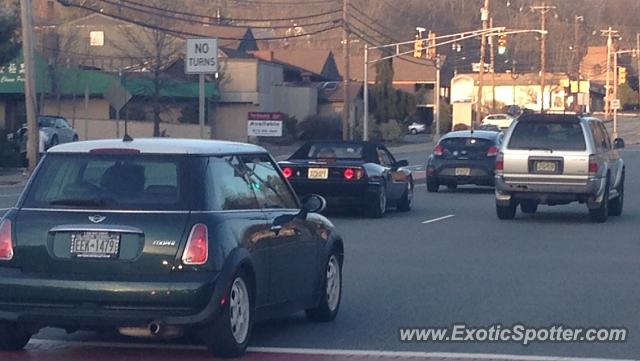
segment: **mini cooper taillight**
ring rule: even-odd
[[[200,223],[194,225],[191,230],[182,258],[182,262],[186,265],[201,265],[206,263],[208,259],[208,250],[209,246],[208,241],[208,230],[206,225]]]
[[[12,237],[11,232],[12,226],[12,222],[6,218],[0,225],[0,260],[4,261],[8,261],[12,259],[14,255]]]

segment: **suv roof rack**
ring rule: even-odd
[[[530,113],[524,114],[517,120],[519,121],[536,121],[543,120],[559,122],[570,122],[581,121],[579,120],[586,115],[580,114],[576,113],[572,114],[556,113]]]

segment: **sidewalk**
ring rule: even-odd
[[[28,174],[24,168],[0,168],[0,186],[15,186],[24,185],[24,184],[28,178]]]

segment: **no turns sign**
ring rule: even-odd
[[[216,73],[218,71],[217,56],[217,39],[213,38],[207,39],[187,39],[187,47],[185,63],[185,73],[190,74]]]

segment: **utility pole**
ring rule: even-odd
[[[349,89],[350,77],[350,59],[349,28],[348,30],[349,22],[349,0],[342,0],[343,9],[342,12],[342,27],[343,33],[342,37],[343,47],[343,59],[345,72],[343,75],[343,104],[342,119],[343,117],[342,130],[343,140],[349,140],[351,137],[350,130],[351,132],[350,119],[350,93]]]
[[[471,128],[473,130],[476,123],[479,124],[482,118],[482,110],[483,88],[483,81],[485,60],[486,44],[486,35],[483,31],[481,39],[480,60],[480,65],[478,81],[478,87],[476,105],[476,111],[475,122],[472,121]],[[485,31],[488,29],[490,0],[484,0],[484,5],[481,10],[482,30]]]
[[[496,113],[496,103],[495,80],[495,50],[494,52],[495,46],[495,37],[491,35],[490,40],[490,64],[491,78],[492,100],[492,112]],[[489,27],[493,29],[493,17],[490,18],[490,23]]]
[[[27,122],[27,132],[28,136],[27,143],[27,149],[28,169],[31,174],[37,165],[39,154],[39,133],[36,110],[37,104],[35,84],[34,44],[32,20],[32,7],[31,0],[21,0],[21,14],[23,46],[23,53],[25,68],[25,74],[24,91]]]
[[[543,1],[541,6],[533,6],[530,8],[534,11],[540,11],[541,17],[541,23],[540,64],[540,75],[541,97],[541,112],[544,112],[544,97],[545,93],[546,61],[546,14],[550,11],[555,9],[555,6],[547,6],[545,1]]]
[[[611,98],[611,60],[613,44],[613,36],[619,36],[619,32],[610,27],[605,30],[601,30],[601,35],[607,37],[607,63],[606,68],[605,103],[605,118],[608,119],[610,118],[610,114],[611,108],[610,104]]]

